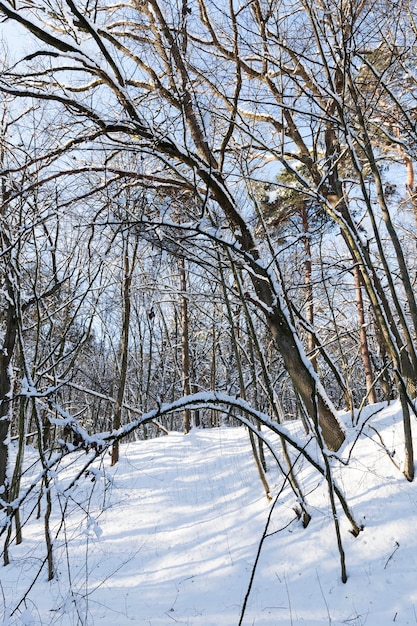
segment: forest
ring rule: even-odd
[[[417,150],[417,8],[413,0],[156,0],[0,0],[1,57],[0,212],[0,542],[4,568],[9,565],[15,545],[25,541],[25,526],[33,515],[43,519],[46,576],[54,580],[54,495],[62,467],[78,453],[73,482],[81,481],[99,459],[114,468],[123,458],[123,444],[163,438],[174,432],[188,436],[196,429],[238,428],[247,431],[261,489],[270,501],[274,496],[268,473],[273,462],[296,500],[300,519],[307,528],[313,515],[296,466],[301,458],[326,485],[343,582],[348,579],[339,520],[347,519],[354,537],[363,529],[335,475],[352,434],[372,425],[372,407],[399,401],[401,429],[397,476],[406,485],[414,480],[413,428],[416,420],[417,366],[417,190],[414,168]],[[395,455],[378,436],[387,456]]]

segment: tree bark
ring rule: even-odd
[[[369,404],[374,404],[376,400],[375,390],[373,384],[373,376],[372,367],[367,337],[365,315],[360,272],[358,265],[354,265],[354,279],[358,318],[360,337],[361,355],[364,368],[367,393]]]
[[[185,261],[182,256],[179,260],[179,267],[181,298],[181,342],[182,384],[183,396],[187,396],[191,394],[190,377],[190,363],[189,340],[188,300]],[[183,412],[183,424],[184,434],[189,434],[191,427],[191,410],[187,407]]]
[[[131,296],[130,292],[137,248],[137,242],[135,245],[131,261],[129,257],[129,240],[127,236],[123,244],[125,248],[123,261],[124,265],[123,270],[124,274],[123,278],[122,299],[122,324],[120,346],[120,370],[119,381],[113,419],[113,429],[116,430],[121,427],[122,419],[122,411],[125,393],[128,364],[128,356],[131,310]],[[111,461],[111,465],[115,465],[119,459],[119,441],[116,439],[112,447]]]
[[[0,496],[3,500],[7,500],[7,495],[8,489],[7,478],[9,451],[8,440],[11,421],[12,399],[12,372],[11,370],[17,335],[17,320],[11,285],[8,285],[9,301],[5,316],[5,323],[4,342],[0,352],[0,487],[3,491]]]
[[[313,417],[315,408],[312,398],[311,390],[318,381],[312,366],[301,352],[299,343],[294,332],[280,310],[275,310],[273,315],[268,316],[269,326],[272,334],[283,358],[285,366],[292,380],[294,386],[305,408],[308,416]],[[336,415],[335,409],[320,386],[317,390],[317,397],[318,421],[325,444],[329,450],[336,451],[340,448],[345,438],[344,430]]]
[[[312,274],[311,246],[309,236],[308,210],[305,204],[303,204],[301,210],[301,214],[303,229],[305,236],[303,239],[305,256],[304,263],[304,281],[306,288],[306,298],[305,311],[306,319],[313,329],[314,325],[314,312],[313,289],[311,278]],[[313,333],[309,332],[307,340],[309,358],[314,370],[317,372],[318,367],[315,338]]]

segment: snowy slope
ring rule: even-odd
[[[397,404],[382,409],[370,418],[352,449],[356,432],[352,432],[342,454],[345,461],[351,451],[348,465],[333,461],[335,475],[364,531],[355,539],[341,510],[340,517],[349,578],[346,584],[341,583],[339,559],[326,486],[322,478],[304,462],[297,463],[298,476],[306,496],[313,519],[305,530],[294,512],[295,498],[291,490],[285,487],[274,508],[243,617],[242,612],[260,540],[272,505],[265,497],[251,453],[247,431],[243,427],[193,431],[188,437],[175,433],[153,440],[133,443],[122,447],[122,461],[110,469],[108,457],[64,496],[63,491],[86,456],[75,452],[66,468],[60,467],[54,487],[54,533],[61,525],[54,547],[56,578],[48,584],[46,568],[40,569],[46,553],[43,535],[43,521],[32,518],[24,527],[24,543],[11,546],[11,564],[0,569],[0,607],[3,614],[1,624],[48,625],[99,624],[105,626],[129,625],[164,626],[183,624],[194,626],[250,626],[344,624],[355,626],[382,626],[390,624],[417,624],[417,485],[408,483],[394,465],[372,427],[376,428],[397,464],[402,461],[401,423]],[[268,454],[268,477],[274,496],[281,490],[283,479]],[[25,504],[26,515],[36,504],[35,493]],[[60,523],[62,509],[66,506],[64,524]]]

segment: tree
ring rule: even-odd
[[[138,247],[138,243],[137,238],[133,244],[132,250],[130,250],[130,243],[128,234],[122,234],[123,246],[123,269],[122,292],[122,317],[120,343],[120,366],[118,378],[118,385],[114,410],[113,429],[117,430],[121,427],[122,421],[122,413],[128,370],[129,339],[130,335],[131,311],[131,289],[133,273]],[[112,455],[111,462],[113,466],[119,459],[119,443],[117,440],[112,449]]]
[[[189,336],[189,319],[188,312],[186,270],[185,260],[182,256],[178,261],[180,280],[181,302],[181,342],[182,364],[182,383],[184,396],[188,396],[191,392],[190,377],[190,359]],[[191,428],[191,410],[185,407],[184,412],[184,433],[188,434]]]
[[[234,96],[230,99],[220,92],[221,116],[216,120],[222,140],[219,146],[212,144],[203,112],[208,107],[203,97],[198,99],[194,86],[203,79],[198,68],[192,68],[190,42],[193,35],[193,47],[199,48],[201,44],[187,25],[188,14],[169,15],[164,5],[154,0],[147,4],[119,10],[124,25],[121,30],[117,24],[94,23],[86,11],[80,10],[72,0],[67,0],[66,5],[72,18],[62,36],[62,24],[55,21],[46,6],[40,5],[26,17],[26,9],[14,10],[11,4],[0,2],[0,9],[4,15],[25,27],[49,48],[34,53],[29,60],[41,60],[48,66],[44,86],[32,85],[24,64],[5,75],[0,88],[17,96],[46,98],[69,111],[76,111],[78,119],[84,119],[83,138],[87,141],[100,133],[119,150],[127,139],[129,148],[151,156],[162,175],[142,173],[138,175],[147,184],[170,179],[169,184],[185,189],[198,200],[200,215],[194,215],[194,228],[201,228],[201,214],[210,222],[215,211],[228,225],[231,239],[218,241],[223,245],[231,246],[236,256],[242,258],[251,279],[254,296],[258,300],[293,383],[309,415],[313,417],[316,395],[321,430],[329,448],[337,451],[344,439],[344,433],[333,408],[313,369],[309,366],[294,328],[286,313],[276,281],[261,257],[248,224],[231,189],[226,172],[231,165],[228,148],[234,134],[241,88],[242,73],[248,66],[241,58],[236,34],[233,55],[228,58],[228,66],[233,68]],[[62,90],[59,76],[69,61],[74,65],[72,75],[81,81],[75,91]],[[137,77],[132,80],[123,74],[116,59],[117,55],[124,56]],[[156,98],[162,108],[154,123],[147,122],[149,108]],[[205,6],[201,3],[201,24],[213,37],[213,30]],[[144,41],[139,47],[132,35],[139,27],[144,34]],[[98,65],[91,56],[91,45],[102,58]],[[229,18],[232,29],[237,29],[236,15],[232,12]],[[93,106],[86,105],[86,96],[92,96]],[[113,113],[101,103],[112,102]],[[93,19],[102,19],[96,12]]]

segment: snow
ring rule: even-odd
[[[48,583],[46,567],[39,569],[46,556],[42,518],[31,517],[23,527],[23,544],[10,546],[10,565],[0,568],[0,625],[65,625],[81,624],[111,626],[134,623],[152,626],[183,624],[194,626],[276,626],[321,625],[383,626],[389,624],[417,624],[417,592],[414,579],[417,562],[417,486],[407,481],[393,462],[402,465],[402,427],[399,403],[364,408],[359,421],[361,425],[352,429],[350,415],[341,416],[350,434],[343,450],[343,463],[333,457],[333,471],[358,522],[365,528],[356,539],[349,531],[350,526],[339,506],[339,515],[348,571],[347,584],[341,583],[339,559],[326,484],[322,476],[303,460],[296,462],[297,477],[306,496],[312,520],[305,530],[295,514],[296,500],[267,449],[268,479],[275,502],[268,502],[257,473],[246,428],[193,429],[187,437],[179,433],[121,446],[121,461],[111,468],[108,454],[96,461],[74,486],[70,486],[81,465],[89,459],[79,450],[68,455],[61,467],[55,467],[51,490],[54,496],[52,530],[56,576]],[[272,512],[243,617],[242,611],[261,539],[272,507]],[[26,519],[35,506],[38,494],[33,491],[24,503],[22,519]],[[298,422],[287,425],[295,439],[303,437]],[[264,429],[263,433],[279,452],[279,439]],[[29,468],[36,455],[28,449],[25,460]],[[23,478],[27,488],[31,479],[28,471]],[[36,466],[29,470],[36,476]]]

